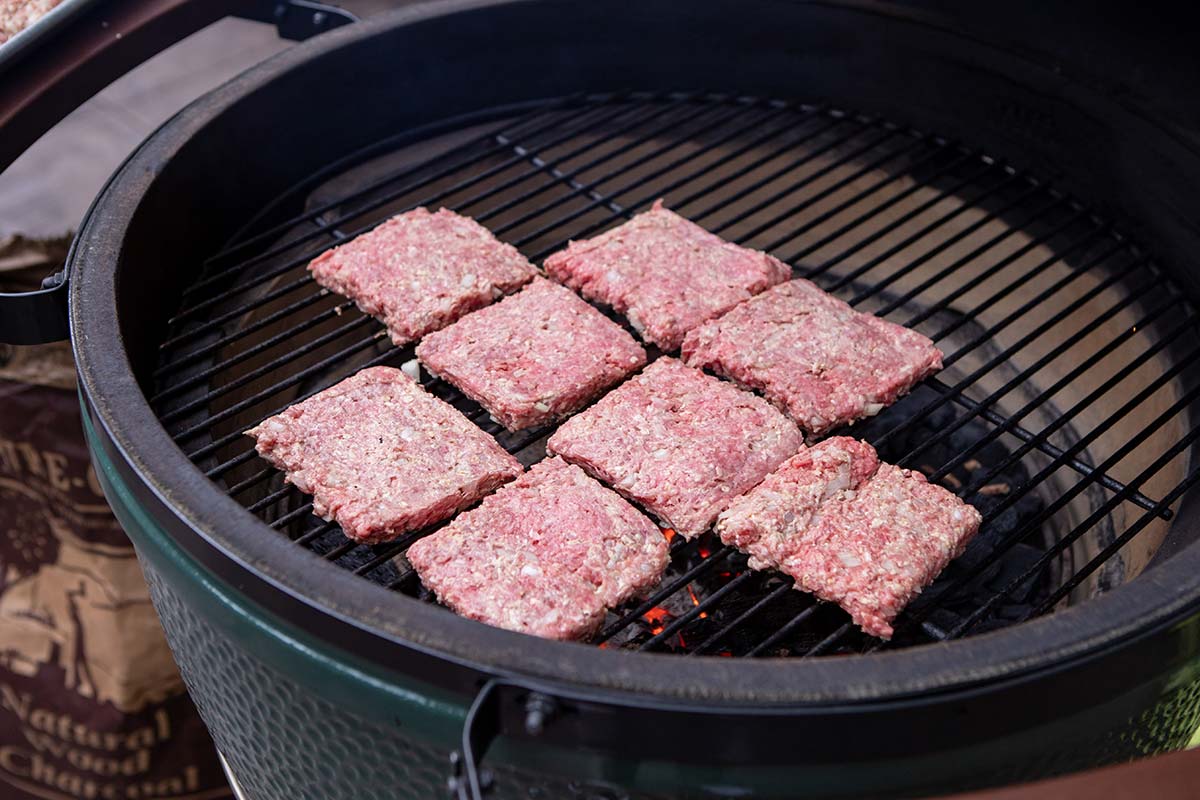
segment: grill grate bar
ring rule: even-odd
[[[1095,467],[1077,457],[1068,455],[1066,451],[1047,441],[1040,432],[1036,434],[1013,422],[1003,415],[959,394],[952,398],[956,404],[972,412],[971,416],[981,418],[996,426],[1009,425],[1006,432],[1054,460],[1061,466],[1067,466],[1085,478],[1114,491],[1124,489],[1124,484],[1108,475],[1097,471]],[[927,381],[926,385],[944,394],[952,394],[953,388],[933,377]],[[1135,493],[1132,500],[1143,508],[1153,508],[1157,502],[1139,493]],[[1169,519],[1172,514],[1164,511],[1163,519]],[[1071,418],[1065,418],[1064,423],[1069,422]],[[938,437],[939,442],[946,437]]]
[[[288,512],[269,523],[272,528],[278,530],[284,527],[288,524],[301,518],[311,513],[313,509],[313,503],[310,501]]]
[[[928,189],[932,184],[962,168],[976,157],[972,154],[958,151],[949,144],[932,137],[921,137],[919,141],[926,143],[931,141],[937,146],[930,153],[915,161],[908,168],[908,175],[918,175],[925,167],[956,153],[956,157],[919,181],[915,181],[907,188],[888,197],[855,220],[845,224],[836,238],[920,191]],[[775,252],[788,242],[822,226],[842,213],[864,201],[900,180],[906,173],[896,172],[886,176],[800,225],[793,228],[786,234],[760,249],[769,252]],[[974,176],[962,180],[960,188],[964,187],[991,167],[986,167]],[[787,262],[795,266],[800,257],[794,257]],[[775,215],[780,222],[786,221],[786,215]]]
[[[159,369],[156,377],[174,372],[183,367],[213,353],[237,340],[256,332],[323,299],[324,295],[316,293],[300,299],[248,325],[234,334],[223,337],[184,354],[177,360],[165,362]],[[206,323],[167,339],[159,348],[165,352],[171,350],[219,327],[221,323],[210,325]],[[230,314],[229,319],[237,318],[238,314]]]
[[[316,373],[328,369],[331,365],[344,362],[351,353],[344,351],[335,354],[281,382],[270,390],[266,390],[219,413],[223,420],[260,402],[275,392],[296,384]],[[244,437],[244,430],[234,431],[203,446],[188,455],[194,460],[205,458],[217,450]],[[259,416],[255,424],[284,410],[291,405],[302,402],[337,381],[326,379],[319,382],[318,387],[267,413]],[[398,351],[394,346],[362,365],[361,370],[384,363]],[[384,330],[348,349],[357,352],[384,339]],[[198,424],[182,432],[175,437],[177,441],[198,435],[206,430]]]
[[[355,542],[348,540],[336,546],[331,550],[322,556],[330,561],[335,561],[350,552],[353,548],[357,546]]]
[[[719,235],[757,213],[766,209],[800,189],[817,183],[820,179],[849,164],[853,164],[859,158],[904,133],[901,129],[886,127],[882,134],[841,155],[808,175],[801,181],[789,184],[747,207],[724,222],[711,228],[712,232]],[[762,189],[828,152],[833,152],[853,139],[845,139],[814,151],[788,165],[753,182],[729,198],[725,198],[694,216],[694,221],[703,220],[713,213]],[[893,158],[905,154],[905,149],[890,153],[861,169],[859,175],[889,161]],[[809,196],[798,209],[803,210],[827,196],[837,187],[831,186],[825,190]],[[736,241],[745,243],[762,231],[771,228],[771,223],[763,223],[750,231],[739,235]],[[921,138],[909,143],[909,150],[924,143]],[[864,130],[875,130],[872,125]]]
[[[1175,300],[1174,296],[1108,343],[1053,385],[1036,397],[983,437],[957,454],[941,468],[930,476],[931,481],[940,480],[946,472],[963,463],[990,442],[1007,432],[1012,425],[1032,412],[1040,405],[1097,364],[1100,359],[1115,351],[1122,344],[1130,339],[1138,329],[1150,324],[1173,307]],[[1194,326],[1193,320],[1184,320],[1149,348],[1132,359],[1128,363],[1059,418],[1055,424],[1060,427],[1124,380]]]
[[[1077,457],[1068,456],[1064,450],[1046,440],[1039,434],[1033,432],[1013,422],[1007,430],[1009,434],[1049,457],[1068,467],[1085,478],[1114,491],[1124,488],[1124,484],[1109,475],[1097,472],[1095,467]],[[973,413],[970,416],[980,418],[998,427],[1009,422],[1007,417],[959,394],[951,398],[957,405]],[[930,378],[924,385],[944,394],[951,394],[954,389],[938,379]],[[1155,501],[1136,492],[1133,499],[1135,503],[1145,508],[1154,507]],[[938,437],[938,441],[942,441],[946,437]],[[1164,519],[1171,517],[1169,511]]]
[[[1006,423],[1006,418],[987,408],[987,403],[978,403],[965,397],[963,392],[1002,363],[1009,361],[1013,356],[1132,272],[1143,260],[1139,259],[1106,279],[1050,317],[953,386],[948,386],[937,378],[928,379],[925,384],[939,391],[939,397],[924,405],[919,412],[873,438],[873,444],[878,448],[949,402],[954,402],[968,409],[973,417],[982,416],[997,425]],[[1083,269],[1068,274],[944,360],[948,366],[1013,322],[1026,314],[1060,289],[1085,274]],[[1037,448],[1058,462],[1059,460],[1089,479],[1097,479],[1106,487],[1116,490],[1123,488],[1121,483],[1102,473],[1098,475],[1091,465],[1072,457],[1064,457],[1064,452],[1013,422],[1009,432],[1028,442],[1037,442]],[[1156,502],[1138,492],[1133,500],[1144,508],[1152,508]],[[1103,320],[1092,320],[1084,330],[1089,334],[1098,328]],[[1110,251],[1097,258],[1091,266],[1101,263],[1110,256]],[[944,431],[935,441],[941,441],[950,431]],[[1019,284],[1009,284],[1009,288]]]
[[[929,607],[913,615],[913,622],[919,622],[935,609],[963,589],[1000,559],[1007,551],[1038,526],[1049,519],[1086,488],[1086,484],[1078,484],[1057,498],[1024,526],[1013,531],[994,546],[988,558],[971,567],[933,597]],[[1068,450],[1078,452],[1109,428],[1114,421],[1123,417],[1168,383],[1181,372],[1186,364],[1200,357],[1200,348],[1196,348],[1173,369],[1164,373],[1141,391],[1104,422],[1097,426]],[[1140,435],[1132,439],[1102,462],[1096,469],[1105,471],[1122,460],[1155,430],[1171,418],[1165,411],[1157,420],[1144,428]],[[1016,488],[1010,496],[993,507],[986,516],[984,524],[1000,515],[1025,491],[1045,480],[1058,468],[1051,464],[1028,480],[1025,486]],[[991,477],[984,476],[962,490],[964,494],[969,493]],[[1136,480],[1120,491],[1133,493],[1130,488],[1137,485]],[[1020,449],[1009,459],[1020,459]],[[1114,389],[1115,385],[1101,388]]]
[[[1131,453],[1151,434],[1167,423],[1185,407],[1186,403],[1181,400],[1171,406],[1169,412],[1164,412],[1138,434],[1127,441],[1097,466],[1098,471],[1107,470]],[[1087,433],[1067,450],[1067,453],[1078,452],[1110,426],[1107,421]],[[1041,470],[1035,477],[1028,480],[1019,490],[1027,491],[1048,477],[1061,465],[1052,463]],[[1133,398],[1142,403],[1168,382],[1160,378],[1147,385]],[[1016,500],[1006,498],[984,515],[986,521],[997,516]],[[1071,487],[1055,502],[1065,504],[1064,497],[1072,497],[1088,487],[1085,481]],[[1120,419],[1137,406],[1130,400],[1111,418]],[[963,490],[970,491],[979,488],[975,485],[980,479],[976,479]],[[1130,483],[1119,491],[1133,495]],[[1194,390],[1183,396],[1190,401],[1197,394]],[[1169,371],[1162,374],[1173,378],[1177,373]],[[1199,350],[1194,352],[1189,359],[1200,356]]]
[[[954,297],[943,297],[909,320],[906,325],[916,325],[950,306],[953,301],[997,274],[1037,248],[1063,234],[1078,223],[1084,215],[1084,211],[1078,211],[1049,230],[1032,239],[1021,247],[996,261],[993,265],[981,271],[953,291]],[[1012,236],[1017,228],[1008,228],[901,294],[884,303],[875,313],[885,316],[907,304],[922,293],[935,286],[984,255]],[[869,289],[860,292],[848,301],[853,307],[878,294],[907,273],[907,264],[905,270],[883,278]],[[1092,241],[1101,231],[1097,228],[1093,228],[1056,254],[1059,258],[1044,263],[1038,271],[1060,261]],[[1027,222],[1032,222],[1063,203],[1055,199],[1028,217]],[[947,249],[936,246],[921,257],[921,263],[925,263]]]
[[[246,281],[223,292],[193,304],[177,313],[169,322],[174,325],[179,323],[260,285],[281,276],[310,261],[326,247],[322,246],[316,250],[309,250],[257,275]],[[518,155],[500,165],[473,176],[416,202],[413,206],[424,206],[431,205],[502,172],[515,164],[524,163],[524,157]],[[485,190],[471,199],[455,205],[466,206],[500,193],[532,177],[542,175],[542,170],[535,168],[518,175],[507,182]],[[311,276],[307,275],[294,282],[268,294],[237,310],[242,313],[314,281]],[[342,221],[360,216],[367,211],[386,205],[391,200],[376,200],[350,214],[342,217]],[[373,229],[378,224],[373,222],[348,232],[345,238],[353,238]],[[606,137],[579,149],[583,151],[604,144],[611,137]],[[568,138],[572,134],[563,133],[562,138]],[[353,198],[348,198],[342,202],[351,202]]]
[[[259,456],[253,447],[234,457],[211,468],[205,472],[206,477],[214,480],[227,472],[252,460]]]
[[[1092,245],[1105,233],[1103,228],[1094,227],[1010,282],[1002,288],[990,294],[987,300],[975,306],[971,312],[960,315],[930,337],[940,341],[967,323],[974,315],[985,311],[1058,263],[1065,263],[1067,258]],[[993,277],[1044,242],[1035,240],[1034,247],[1023,247],[1014,254],[1015,258],[1006,258],[964,282],[924,310],[910,317],[905,324],[915,326],[927,320],[936,313],[946,310],[957,300]],[[1088,262],[1088,267],[1097,266],[1120,250],[1120,244],[1114,242],[1101,258],[1094,258]],[[1078,217],[1072,217],[1067,224],[1054,232],[1056,236],[1078,221]]]
[[[496,137],[503,137],[506,132],[503,125],[500,130],[480,137],[422,165],[402,171],[399,175],[386,178],[360,190],[351,198],[337,198],[284,223],[280,234],[302,222],[313,221],[356,198],[366,196],[386,186],[415,176],[432,165],[466,154],[471,154],[409,184],[384,194],[362,208],[318,224],[316,229],[268,250],[198,282],[192,289],[198,290],[239,274],[249,267],[264,263],[298,246],[319,238],[329,230],[365,213],[382,207],[404,195],[418,190],[458,173],[465,169],[508,151],[509,147],[502,142],[493,143]],[[625,115],[628,111],[619,107],[615,110],[602,108],[599,115],[594,108],[557,122],[552,120],[524,135],[535,136],[548,132],[558,132],[545,146],[555,146],[571,139],[580,130],[573,125],[582,120],[593,124],[607,122]],[[485,179],[521,163],[522,158],[510,158],[475,177]],[[668,104],[655,115],[667,113],[676,106]],[[491,144],[483,152],[472,153],[478,146]],[[513,131],[508,135],[520,135]]]
[[[960,158],[921,181],[913,183],[909,188],[890,197],[797,251],[783,260],[795,266],[804,259],[866,223],[877,219],[879,215],[918,193],[934,186],[938,180],[954,175],[955,171],[976,159],[977,154],[961,153]],[[853,253],[877,241],[967,188],[995,170],[995,166],[985,162],[980,168],[956,180],[879,230],[858,240],[857,246],[815,267],[804,269],[805,277],[811,279],[827,271]],[[768,251],[775,251],[807,231],[803,227],[795,232],[786,234],[764,247]],[[1003,182],[977,195],[976,201],[987,199],[1004,186]],[[781,222],[786,220],[786,213],[778,216]]]
[[[1081,328],[1070,336],[1062,340],[1047,352],[976,404],[988,408],[1088,337],[1098,328],[1124,310],[1136,304],[1138,300],[1155,288],[1155,282],[1146,282],[1111,305],[1088,326]],[[1121,343],[1133,336],[1135,330],[1127,329],[1105,344],[1087,359],[1054,384],[1054,389],[1060,389]],[[919,444],[902,457],[900,463],[912,463],[917,456],[930,448],[937,440],[928,440]],[[974,415],[961,414],[945,427],[939,439],[948,436],[966,424]],[[1153,314],[1143,317],[1142,324],[1152,320],[1167,309],[1168,305],[1162,304]],[[1038,405],[1048,399],[1050,390],[1041,392],[1037,401],[1031,401],[1025,408]],[[1016,426],[1018,414],[1010,414],[1000,425]]]
[[[713,569],[722,561],[737,552],[734,548],[726,545],[712,552],[699,563],[654,593],[642,603],[610,625],[605,627],[593,641],[597,643],[604,643],[657,606],[665,599],[679,591],[698,577]]]
[[[790,208],[786,215],[779,215],[739,235],[733,240],[744,245],[781,222],[780,217],[801,213],[872,172],[882,169],[885,165],[934,144],[936,148],[925,157],[914,163],[909,169],[915,171],[925,164],[945,155],[947,146],[937,144],[933,136],[918,136],[904,146],[872,161],[822,190],[806,198]],[[790,238],[794,238],[813,228],[873,194],[882,187],[889,185],[897,178],[893,176],[878,182],[799,227],[791,231]],[[725,230],[794,192],[798,186],[792,186],[775,194],[768,202],[759,203],[757,208],[739,214],[714,230]],[[818,178],[854,161],[856,155],[829,165],[828,170],[811,177]],[[776,245],[761,249],[768,251],[776,250]]]
[[[262,482],[278,472],[272,467],[266,467],[253,475],[229,487],[225,492],[230,496],[234,496]]]
[[[673,636],[690,622],[717,605],[723,597],[734,591],[753,577],[753,573],[747,570],[732,579],[719,589],[665,626],[661,631],[639,646],[638,650],[647,651],[657,648],[667,639]]]
[[[520,183],[529,178],[548,174],[555,179],[513,199],[518,204],[563,183],[579,192],[579,188],[571,186],[569,178],[577,174],[577,169],[565,174],[558,169],[560,165],[609,143],[619,135],[620,130],[588,143],[548,162],[538,158],[531,158],[530,154],[550,146],[544,143],[539,146],[523,144],[509,137],[503,137],[505,145],[515,153],[518,160],[531,163],[535,168],[516,178],[456,204],[460,208],[468,208]],[[604,153],[593,161],[597,164],[604,163],[649,141],[658,135],[703,117],[707,113],[707,109],[680,120],[671,120],[666,124],[608,153]],[[476,215],[481,222],[486,221],[505,210],[507,202]],[[718,116],[718,121],[709,124],[719,125],[736,116],[738,111]],[[504,226],[494,228],[493,232],[499,235],[517,226],[509,222]],[[645,118],[635,119],[629,130],[647,122]],[[567,201],[572,195],[551,203],[551,207]],[[606,205],[609,201],[601,196],[600,203]]]
[[[557,167],[538,156],[536,151],[530,150],[503,137],[497,137],[498,141],[509,145],[514,153],[524,158],[540,171],[549,175],[553,180],[494,208],[476,218],[481,223],[498,215],[504,211],[550,189],[557,184],[565,185],[577,193],[583,194],[599,202],[618,214],[626,214],[625,210],[610,199],[599,193],[589,189],[573,178],[582,170],[574,169],[569,172],[564,172]],[[639,146],[647,137],[640,137],[636,142],[619,149],[612,157]]]
[[[150,403],[155,404],[178,395],[202,383],[217,374],[265,352],[278,345],[290,340],[298,334],[316,327],[340,316],[354,307],[354,302],[346,301],[315,315],[293,328],[275,335],[183,380],[169,386],[152,397]],[[190,355],[173,362],[172,366],[177,369],[199,360],[204,354]]]
[[[523,158],[531,162],[540,170],[547,172],[560,182],[564,182],[578,194],[582,194],[607,206],[621,217],[627,213],[621,208],[611,208],[612,201],[600,193],[593,193],[596,186],[604,180],[581,184],[573,180],[583,173],[639,147],[673,127],[693,121],[707,113],[706,109],[699,113],[655,129],[636,138],[616,149],[593,159],[566,172],[559,170],[558,165],[568,162],[582,151],[594,148],[594,144],[547,162],[536,155],[538,148],[521,144],[518,137],[502,137],[502,142]],[[545,185],[533,193],[520,195],[492,208],[476,217],[481,224],[529,200],[533,196],[548,189],[551,185]],[[709,129],[720,126],[741,115],[744,109],[734,109],[708,122]],[[665,147],[661,147],[623,167],[627,169],[639,165],[672,149],[676,145],[672,144]],[[776,108],[754,121],[760,125],[777,118],[786,112],[787,108]],[[509,223],[506,228],[511,229],[544,212],[539,210],[518,219],[515,223]],[[646,120],[638,120],[637,124],[642,124]]]
[[[522,126],[534,124],[543,116],[548,119],[522,135],[536,135],[596,114],[607,103],[583,105],[578,112],[564,121],[559,114],[583,98],[572,98],[547,108],[537,108],[516,120],[507,120],[475,138],[431,160],[396,173],[390,173],[362,187],[361,193],[372,193],[385,188],[390,184],[406,179],[433,165],[491,142],[495,134],[505,132],[516,134]],[[204,267],[208,268],[234,254],[283,235],[289,230],[334,210],[345,202],[341,197],[318,205],[296,216],[234,242],[204,262]],[[490,151],[477,154],[454,165],[449,174],[472,167],[506,148],[495,148]],[[615,102],[624,95],[611,95],[608,102]],[[243,259],[241,266],[249,263]]]
[[[682,157],[609,193],[610,197],[624,195],[651,182],[655,179],[714,150],[718,143],[711,143],[708,147]],[[519,247],[577,220],[601,205],[594,200],[586,205],[564,216],[557,218],[517,241]],[[690,175],[676,184],[671,184],[625,204],[626,210],[640,207],[669,192],[696,179],[697,175]],[[588,225],[572,235],[576,239],[582,239],[620,219],[623,215],[611,214]],[[833,117],[797,141],[804,143],[815,139],[841,124],[844,120],[838,117]],[[537,262],[559,248],[558,244],[539,250],[532,258]],[[708,166],[705,171],[711,171],[724,163],[728,163],[737,157],[732,153]],[[783,150],[763,159],[763,164],[787,151]],[[777,131],[771,135],[763,137],[767,141],[784,131]],[[678,208],[687,204],[685,200],[678,203]],[[707,191],[711,191],[716,184],[710,184]]]
[[[339,363],[344,362],[346,358],[386,339],[386,331],[378,330],[367,336],[358,340],[353,344],[290,376],[212,415],[205,421],[184,429],[175,435],[176,442],[186,441],[208,431],[210,427],[227,419],[279,392],[303,382],[307,378],[320,373]],[[201,457],[208,454],[196,452],[192,457]],[[235,435],[242,435],[239,431]]]
[[[999,194],[1020,179],[1014,174],[1008,176],[995,185],[980,192],[970,201],[950,210],[883,252],[856,268],[840,276],[827,287],[827,291],[835,292],[946,225],[971,209],[974,205]],[[847,258],[902,227],[908,221],[902,216],[875,233],[856,240],[854,244],[807,272],[810,279],[824,274]],[[1018,208],[1030,197],[1038,193],[1039,187],[1031,185],[1019,196],[1002,207],[999,212],[993,212],[996,218],[1010,210]],[[960,233],[956,235],[960,240],[965,237]]]
[[[742,130],[721,137],[700,150],[682,157],[624,186],[613,194],[626,194],[710,152],[736,137]],[[730,163],[761,145],[787,132],[787,127],[768,131],[734,149],[707,166],[706,171],[711,171]],[[656,196],[665,196],[696,180],[699,175],[689,174],[662,187],[654,192],[628,204],[631,209],[650,203]],[[754,160],[722,178],[722,182],[731,183],[751,173],[756,169],[779,157],[786,149],[773,151]],[[806,143],[833,129],[843,122],[842,118],[835,116],[800,139],[797,143]],[[675,208],[682,208],[713,189],[717,184],[711,183],[674,202]],[[575,238],[581,238],[617,220],[619,215],[612,215],[583,229]],[[551,253],[554,248],[546,248],[533,257],[538,260]],[[822,107],[815,107],[808,113],[815,114]]]
[[[301,346],[289,351],[285,357],[265,364],[223,384],[219,388],[213,389],[181,406],[161,415],[162,422],[168,423],[181,418],[218,398],[226,395],[278,369],[281,365],[313,352],[368,324],[374,324],[375,320],[367,316],[362,316],[345,325],[320,336]],[[372,334],[371,341],[381,339],[380,331]]]
[[[1200,438],[1200,428],[1195,428],[1161,455],[1123,491],[1118,493],[1070,532],[1049,548],[1024,572],[987,600],[969,615],[956,627],[949,632],[949,638],[958,638],[980,622],[997,604],[1020,586],[1039,574],[1049,563],[1051,559],[1064,551],[1127,498],[1135,488],[1150,478]],[[1200,388],[1189,393],[1187,397],[1188,403],[1200,396]],[[1172,408],[1171,417],[1187,404],[1178,403]],[[1141,531],[1143,527],[1128,529],[1135,534]],[[1169,421],[1169,416],[1163,423]]]
[[[1066,583],[1050,595],[1043,603],[1029,611],[1020,621],[1027,619],[1032,615],[1045,613],[1056,605],[1097,569],[1110,559],[1136,536],[1156,517],[1152,511],[1142,514],[1134,524],[1103,549],[1083,567],[1076,572]],[[1165,496],[1161,502],[1161,508],[1167,508],[1183,496],[1186,491],[1200,481],[1200,468],[1191,472],[1183,482]]]
[[[972,223],[958,232],[944,238],[932,247],[891,274],[873,283],[870,289],[856,295],[847,302],[852,306],[857,306],[865,300],[878,294],[898,280],[912,273],[918,267],[930,261],[956,244],[965,240],[1005,214],[1024,206],[1029,199],[1040,192],[1040,187],[1031,187],[1015,200]],[[1017,228],[1008,228],[926,280],[932,286],[964,265],[972,262],[1015,233]],[[872,259],[851,274],[855,278],[859,277],[907,248],[903,247],[894,254],[890,251],[879,257]],[[1039,208],[1026,218],[1025,223],[1033,222],[1062,202],[1053,200],[1046,205]],[[848,284],[849,274],[836,281],[832,290],[842,288]],[[926,234],[915,234],[907,240],[915,244]],[[1055,235],[1068,226],[1062,226],[1049,235]],[[879,315],[885,315],[887,311],[879,310]]]
[[[1029,366],[1019,372],[1012,378],[981,401],[971,401],[969,413],[957,415],[955,420],[943,427],[937,438],[926,440],[898,460],[899,464],[914,463],[916,456],[945,439],[980,415],[980,410],[989,408],[996,402],[1090,335],[1106,321],[1128,307],[1153,288],[1153,283],[1147,283],[1110,307],[1090,325],[1081,329],[1065,339]],[[1033,436],[1022,430],[1013,416],[992,420],[996,425],[1005,427],[1019,437],[1028,440],[1025,435]],[[1092,475],[1094,467],[1076,459],[1063,459],[1064,463],[1086,477]],[[1107,488],[1118,491],[1125,487],[1108,476],[1100,476],[1099,481]],[[1150,508],[1158,504],[1137,493],[1134,501],[1144,508]],[[1057,459],[1063,458],[1063,451],[1046,443],[1055,452],[1043,451]],[[950,387],[946,387],[946,393],[953,391]],[[940,388],[946,385],[937,380]]]
[[[848,622],[843,624],[803,654],[804,657],[814,657],[829,651],[841,640],[854,629],[852,624]]]
[[[799,628],[820,609],[827,605],[826,601],[815,600],[768,637],[746,653],[745,657],[751,658],[760,656],[769,648],[774,646],[785,639]]]
[[[294,493],[295,487],[290,485],[286,485],[275,491],[270,493],[247,507],[252,514],[273,504]]]
[[[326,522],[315,526],[306,531],[294,540],[298,544],[307,544],[330,532],[339,526],[334,522]]]
[[[699,645],[689,651],[688,655],[699,655],[711,649],[728,635],[733,632],[766,607],[789,592],[795,590],[794,582],[789,578],[785,576],[785,580],[773,590],[726,624],[720,629],[706,639]]]
[[[946,404],[954,397],[960,395],[982,377],[1010,359],[1032,342],[1060,323],[1064,319],[1117,283],[1137,266],[1137,261],[1122,271],[1114,273],[1028,332],[951,387],[949,391],[922,408],[919,416],[926,415]],[[1087,273],[1081,271],[1073,271],[1039,293],[999,322],[944,359],[944,365],[949,366],[972,350],[1034,309],[1062,288]],[[888,441],[899,432],[911,426],[914,417],[888,430],[877,439],[877,445]]]
[[[549,172],[557,180],[565,183],[574,190],[574,194],[553,200],[549,203],[533,209],[495,229],[496,235],[503,235],[581,195],[591,200],[587,208],[603,206],[609,208],[617,218],[628,217],[627,209],[615,203],[610,195],[596,191],[596,187],[608,181],[609,175],[581,184],[572,180],[578,175],[610,159],[606,157],[567,173],[562,173],[544,162],[541,168]],[[622,166],[622,171],[648,163],[678,147],[678,142],[670,142]],[[518,248],[536,239],[541,234],[537,232],[515,240]],[[784,113],[785,109],[777,109],[752,124],[759,125]],[[737,111],[723,116],[709,127],[717,127],[738,116]],[[529,148],[514,143],[514,149],[528,157]],[[625,152],[645,142],[640,141],[621,151]]]

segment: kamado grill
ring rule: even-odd
[[[293,48],[194,103],[153,135],[120,170],[91,209],[68,263],[71,324],[89,438],[105,491],[136,545],[172,647],[205,720],[249,798],[434,797],[451,790],[461,797],[684,797],[917,795],[1018,781],[1183,746],[1200,719],[1197,518],[1193,508],[1197,360],[1195,183],[1200,175],[1194,109],[1165,124],[1099,72],[1080,72],[1099,43],[1073,39],[1058,62],[1039,44],[1066,23],[1052,19],[1024,50],[980,39],[978,12],[852,3],[674,3],[442,2],[414,5]],[[875,445],[884,460],[920,470],[981,510],[985,526],[969,547],[900,617],[890,643],[864,636],[838,608],[795,590],[780,573],[748,571],[744,556],[709,536],[672,542],[668,576],[647,599],[616,609],[590,643],[561,644],[487,627],[439,608],[403,556],[428,529],[379,546],[355,545],[255,453],[245,429],[369,365],[403,366],[415,356],[345,298],[320,289],[304,268],[315,255],[413,206],[450,208],[475,218],[537,263],[566,244],[625,221],[658,199],[726,239],[770,252],[851,305],[925,332],[946,354],[944,371],[851,433]],[[454,388],[422,371],[424,387],[466,414],[527,466],[543,458],[551,426],[509,434]]]

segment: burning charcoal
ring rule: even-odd
[[[996,591],[1001,591],[1027,571],[1042,556],[1042,551],[1037,548],[1023,544],[1017,544],[999,560],[999,570],[992,579],[988,581],[988,586]],[[1029,599],[1039,577],[1035,574],[1007,596],[1010,600],[1016,602],[1024,602]]]

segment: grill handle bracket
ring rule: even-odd
[[[355,15],[341,8],[312,0],[285,0],[271,4],[247,8],[236,13],[244,18],[275,24],[280,38],[294,41],[302,41],[320,33],[359,21]]]
[[[76,3],[74,13],[50,15],[30,31],[39,35],[37,47],[8,48],[0,57],[0,173],[45,132],[111,81],[181,39],[228,15],[274,24],[282,38],[299,41],[358,20],[352,13],[312,0],[252,0],[89,0]],[[17,293],[0,293],[0,343],[16,345],[40,344],[68,339],[67,290],[68,276],[63,272],[46,278],[40,290]]]
[[[0,343],[16,345],[35,345],[68,339],[69,328],[67,310],[67,276],[64,269],[44,279],[40,288],[34,291],[15,293],[0,293]]]
[[[525,716],[524,730],[531,736],[539,736],[558,710],[558,701],[549,695],[525,685],[504,679],[491,679],[482,686],[471,705],[464,721],[460,749],[451,753],[451,775],[448,781],[451,800],[483,800],[494,784],[494,775],[480,766],[488,748],[499,734],[501,727],[501,689],[508,688],[527,693],[524,698]]]

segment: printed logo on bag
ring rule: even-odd
[[[119,800],[201,800],[230,796],[217,766],[209,740],[187,696],[164,639],[133,549],[108,510],[78,431],[78,406],[70,393],[0,381],[0,780],[29,798]]]

